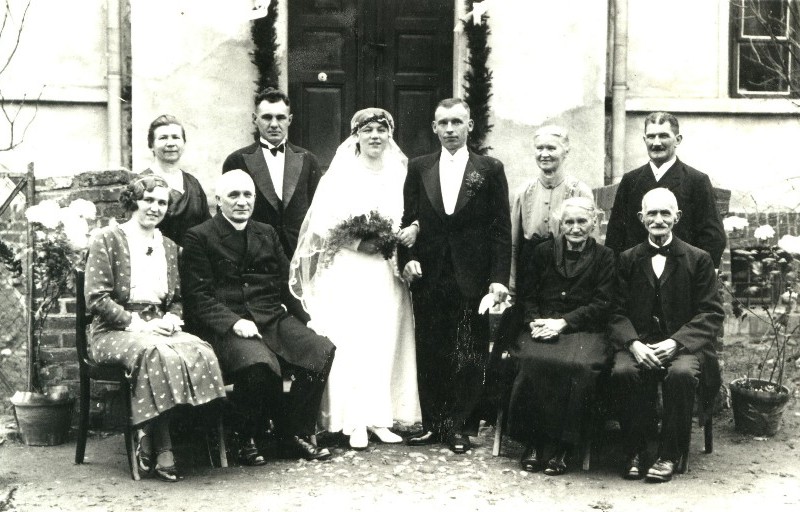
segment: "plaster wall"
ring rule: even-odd
[[[137,0],[131,4],[133,111],[132,133],[133,141],[133,171],[140,172],[152,163],[152,154],[147,147],[146,135],[149,124],[159,115],[167,113],[179,117],[186,129],[187,145],[181,162],[183,169],[194,174],[202,183],[208,195],[213,196],[214,179],[220,174],[222,162],[230,152],[252,142],[252,100],[255,90],[256,69],[250,62],[251,43],[249,14],[253,6],[252,0]]]
[[[565,163],[567,171],[593,187],[603,185],[604,165],[604,110],[608,5],[605,1],[583,0],[556,2],[548,0],[515,0],[504,2],[492,2],[489,11],[491,32],[489,45],[493,49],[488,64],[493,73],[493,94],[492,102],[494,128],[487,142],[493,149],[490,153],[504,162],[509,185],[512,190],[533,177],[538,170],[533,159],[533,134],[537,128],[547,123],[557,123],[571,130],[571,151]]]

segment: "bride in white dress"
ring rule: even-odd
[[[311,317],[310,327],[319,334],[327,336],[337,347],[322,406],[321,423],[327,431],[347,434],[351,448],[362,449],[368,446],[368,430],[384,443],[400,443],[402,438],[389,430],[394,421],[411,424],[420,420],[416,372],[413,317],[409,292],[397,269],[396,253],[388,259],[380,252],[380,242],[373,237],[357,238],[342,236],[342,223],[362,214],[369,220],[371,212],[377,212],[380,218],[391,220],[393,233],[398,231],[403,210],[403,190],[407,160],[392,138],[394,124],[391,115],[382,109],[372,108],[358,111],[351,120],[351,136],[340,145],[329,169],[321,181],[300,232],[298,246],[291,264],[290,289],[301,301]],[[416,237],[418,227],[414,225],[397,233],[402,244],[411,245]]]

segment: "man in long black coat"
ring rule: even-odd
[[[628,458],[624,476],[633,479],[645,476],[652,481],[670,481],[683,450],[690,440],[692,415],[695,393],[702,372],[704,389],[719,390],[719,371],[713,341],[721,328],[724,315],[718,290],[715,270],[709,254],[686,243],[673,234],[673,226],[682,220],[675,196],[667,189],[657,188],[644,195],[640,220],[649,233],[648,240],[622,253],[618,260],[618,304],[610,322],[610,336],[617,349],[611,379],[622,405],[622,424]],[[645,448],[648,433],[653,424],[653,405],[659,379],[662,380],[663,412],[658,457],[645,473]]]
[[[408,440],[410,445],[423,445],[445,440],[454,453],[463,453],[471,447],[468,435],[476,435],[478,423],[476,411],[482,392],[482,385],[488,353],[488,317],[477,312],[482,295],[492,293],[496,302],[506,299],[510,269],[511,247],[508,189],[503,164],[494,158],[474,154],[466,148],[467,137],[473,126],[468,105],[458,98],[441,101],[435,112],[433,129],[442,144],[442,151],[414,159],[410,162],[404,189],[405,207],[403,225],[418,225],[417,240],[408,251],[401,251],[400,262],[405,277],[410,279],[415,317],[418,381],[424,431]]]
[[[322,175],[317,157],[311,152],[288,141],[288,130],[293,118],[290,108],[290,100],[284,92],[273,88],[267,88],[255,96],[252,120],[259,134],[259,140],[230,154],[223,163],[222,173],[238,168],[248,173],[257,187],[252,219],[273,226],[277,232],[287,258],[291,259],[296,248],[300,229]]]
[[[318,335],[304,324],[308,319],[299,302],[291,296],[288,287],[289,264],[274,227],[250,220],[255,192],[252,180],[242,170],[234,170],[219,177],[216,190],[219,212],[215,217],[189,230],[185,237],[181,271],[185,302],[189,312],[209,336],[225,376],[234,383],[234,396],[250,418],[248,434],[253,434],[264,427],[271,416],[285,447],[309,460],[330,457],[328,450],[316,447],[311,440],[324,388],[336,348],[327,338]],[[288,396],[283,396],[284,376],[293,378]],[[244,462],[256,464],[264,462],[251,452]]]
[[[678,207],[682,213],[681,222],[675,226],[674,234],[684,241],[709,253],[715,268],[719,268],[721,257],[726,245],[726,237],[717,206],[714,191],[708,176],[681,161],[676,155],[677,148],[682,140],[677,119],[671,113],[655,112],[648,115],[645,120],[645,134],[643,138],[650,160],[647,164],[623,175],[618,187],[607,227],[605,244],[618,254],[646,240],[647,231],[638,218],[642,199],[647,192],[657,187],[670,189],[677,198]]]

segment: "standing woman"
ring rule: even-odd
[[[391,238],[399,227],[403,209],[403,188],[406,172],[406,159],[392,138],[394,126],[392,116],[383,109],[369,108],[356,112],[351,121],[351,136],[340,145],[329,169],[321,181],[300,232],[299,243],[291,264],[290,287],[311,316],[309,326],[319,334],[328,336],[337,348],[322,408],[322,424],[328,431],[346,434],[353,449],[365,449],[368,444],[368,430],[384,443],[400,443],[402,438],[389,430],[395,420],[413,424],[420,416],[417,392],[413,318],[409,291],[399,275],[393,246],[387,250],[381,239]],[[360,218],[365,223],[384,222],[384,237],[364,233],[360,236],[354,226]],[[414,226],[399,232],[400,243],[413,244],[418,228]]]
[[[528,444],[521,461],[524,471],[537,471],[543,467],[546,475],[557,476],[567,471],[566,456],[579,441],[585,430],[587,413],[594,396],[595,383],[602,371],[610,365],[611,352],[605,333],[613,301],[615,281],[615,260],[612,250],[599,244],[590,236],[596,225],[596,209],[592,200],[580,197],[566,199],[561,206],[559,236],[535,246],[529,259],[521,261],[520,286],[524,290],[516,307],[522,307],[523,324],[519,326],[515,346],[508,349],[517,363],[518,370],[512,385],[509,408],[509,423],[512,436]],[[545,465],[542,450],[547,443],[555,446],[551,456]]]
[[[90,356],[97,362],[122,364],[127,368],[131,387],[132,423],[140,428],[137,441],[137,458],[140,470],[168,482],[176,482],[183,478],[176,472],[169,430],[169,416],[173,407],[184,404],[200,405],[225,396],[221,371],[211,346],[197,337],[182,332],[181,303],[177,265],[177,247],[174,242],[162,236],[156,226],[164,217],[170,201],[170,186],[159,176],[144,176],[129,184],[120,196],[120,201],[131,217],[122,225],[105,227],[91,240],[86,268],[86,303],[94,318],[91,328]]]
[[[154,160],[150,168],[143,171],[141,175],[154,174],[164,179],[169,185],[171,205],[159,228],[162,234],[181,246],[183,237],[186,231],[210,218],[207,196],[198,180],[192,175],[182,170],[179,162],[184,150],[186,138],[184,126],[173,116],[164,114],[158,117],[151,123],[148,132],[148,146],[153,152]]]

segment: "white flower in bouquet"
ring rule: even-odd
[[[87,220],[81,216],[75,215],[66,215],[62,220],[63,230],[70,244],[74,249],[79,250],[85,249],[88,244],[88,234],[89,230]]]
[[[775,231],[773,227],[767,224],[759,226],[754,233],[754,237],[759,240],[767,240],[775,236]]]
[[[78,199],[73,200],[67,208],[71,214],[72,213],[85,220],[92,220],[96,219],[97,211],[95,204],[85,199],[78,198]]]
[[[723,219],[723,224],[725,232],[731,232],[737,229],[742,229],[747,228],[749,224],[746,218],[737,216],[730,216]]]
[[[38,223],[48,229],[56,229],[61,221],[61,208],[55,200],[44,200],[37,204],[30,207],[25,211],[25,215],[29,222]]]
[[[778,247],[794,255],[800,255],[800,236],[784,235],[778,242]]]

